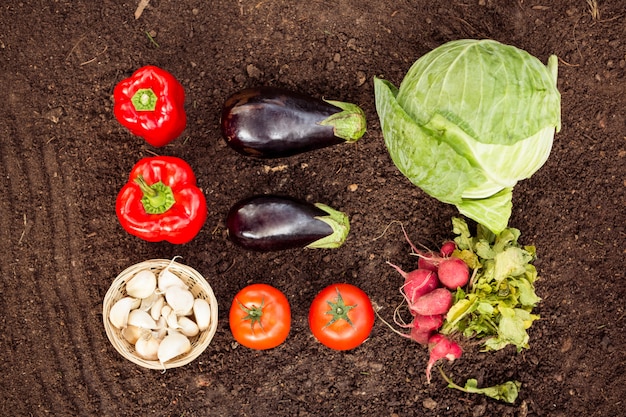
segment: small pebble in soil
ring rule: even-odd
[[[434,410],[437,407],[438,403],[434,400],[431,398],[425,398],[422,403],[423,407],[430,410]]]

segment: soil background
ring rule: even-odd
[[[0,261],[0,414],[9,416],[485,416],[620,416],[626,407],[625,300],[626,76],[626,1],[610,1],[392,1],[152,0],[139,19],[133,17],[137,1],[2,1],[0,23]],[[550,54],[558,54],[563,123],[546,166],[515,188],[511,226],[522,230],[521,243],[537,246],[541,319],[530,329],[530,349],[483,353],[468,343],[464,357],[443,367],[458,383],[476,377],[482,387],[516,379],[523,384],[517,403],[510,405],[453,390],[436,374],[430,386],[425,382],[426,348],[393,333],[378,320],[368,341],[353,351],[337,352],[323,347],[309,333],[306,317],[310,301],[324,286],[341,280],[363,287],[387,319],[401,300],[399,276],[385,261],[410,269],[415,260],[397,222],[401,222],[414,242],[435,248],[452,235],[450,219],[456,210],[427,196],[398,173],[386,151],[375,110],[372,77],[381,76],[398,85],[413,61],[442,43],[459,38],[490,38],[522,48],[546,63]],[[138,367],[121,357],[108,341],[102,323],[102,299],[115,276],[134,262],[176,256],[205,275],[219,300],[219,328],[209,348],[192,364],[163,373]],[[226,146],[219,132],[220,109],[227,96],[246,86],[279,86],[360,105],[368,115],[368,131],[357,145],[340,145],[289,158],[266,161],[242,157]],[[147,243],[124,232],[114,213],[115,198],[136,160],[155,154],[180,156],[192,164],[211,210],[202,232],[189,244]],[[337,250],[297,250],[260,254],[238,249],[227,238],[224,221],[227,210],[238,200],[256,192],[285,194],[338,208],[351,216],[352,231],[345,245]],[[112,90],[116,83],[147,63],[172,71],[186,88],[188,123],[184,135],[164,148],[153,148],[121,127],[112,115]],[[235,292],[252,282],[267,282],[281,289],[292,303],[293,323],[289,339],[278,348],[259,352],[236,345],[229,331],[227,312]]]

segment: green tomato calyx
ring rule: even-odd
[[[263,332],[264,331],[261,320],[263,313],[264,299],[259,306],[252,305],[251,307],[247,307],[238,300],[237,301],[239,306],[247,315],[241,319],[244,321],[250,321],[250,326],[253,332],[254,331],[254,327],[257,323]]]
[[[337,288],[337,297],[334,302],[327,300],[327,304],[328,304],[330,308],[325,314],[330,315],[332,319],[323,327],[328,327],[340,320],[345,320],[353,327],[353,323],[348,315],[348,313],[354,308],[358,306],[356,304],[352,305],[346,305],[340,292]]]

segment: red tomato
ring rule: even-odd
[[[353,285],[340,283],[331,285],[325,288],[316,296],[311,305],[308,318],[310,328],[314,336],[324,345],[335,350],[347,350],[355,348],[367,339],[373,327],[375,316],[371,301],[365,292]]]
[[[231,332],[238,343],[249,348],[261,350],[273,348],[284,342],[289,334],[291,322],[291,312],[288,300],[281,291],[267,284],[253,284],[244,288],[235,296],[231,305],[229,317]]]

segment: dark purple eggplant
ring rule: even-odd
[[[346,214],[320,203],[313,204],[290,197],[273,195],[256,195],[244,199],[236,203],[230,210],[227,216],[227,227],[230,239],[239,246],[247,249],[261,251],[274,251],[297,248],[337,248],[345,242],[350,228],[349,220]]]
[[[221,128],[223,137],[229,146],[243,155],[261,158],[274,158],[285,157],[345,142],[355,142],[366,132],[366,119],[363,110],[355,104],[318,99],[288,90],[272,87],[256,87],[242,90],[230,96],[224,103],[221,118]]]

